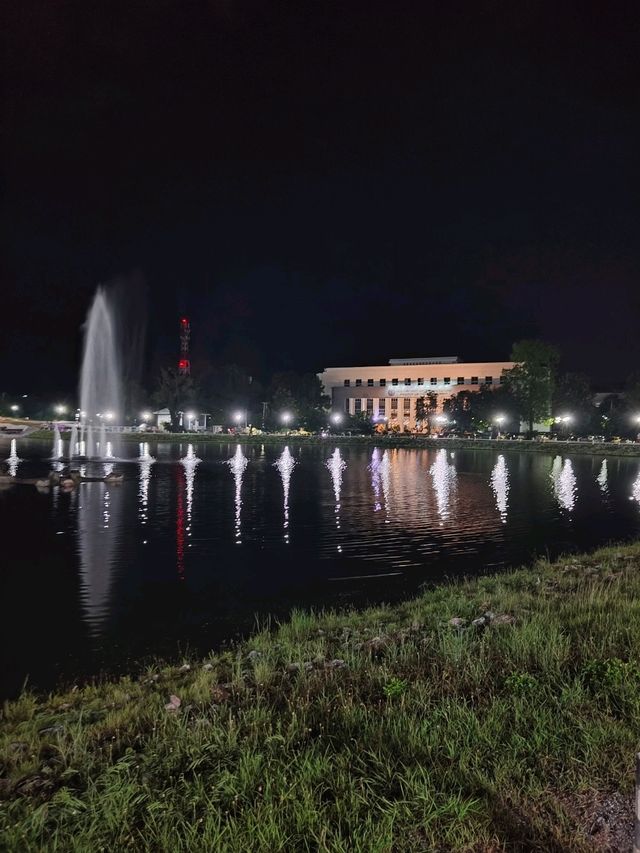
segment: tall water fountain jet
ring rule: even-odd
[[[100,438],[100,455],[104,455],[106,446],[104,418],[116,423],[123,415],[122,405],[121,366],[119,362],[117,333],[115,319],[115,310],[110,301],[109,294],[102,288],[98,288],[87,317],[82,365],[80,377],[80,407],[83,414],[83,425],[86,429],[85,435],[81,435],[81,444],[84,444],[84,455],[91,457],[96,455],[95,431],[92,424],[99,426]]]

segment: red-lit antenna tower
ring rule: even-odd
[[[187,317],[180,318],[180,356],[178,364],[179,373],[182,375],[190,375],[190,360],[189,356],[190,340],[190,323]]]

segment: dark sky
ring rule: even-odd
[[[147,369],[177,357],[177,314],[190,314],[195,355],[217,363],[240,362],[257,374],[276,369],[318,370],[330,364],[383,363],[390,357],[455,354],[471,360],[507,359],[512,341],[525,335],[545,337],[563,348],[565,368],[588,371],[599,385],[621,381],[637,366],[640,355],[639,225],[640,27],[636,4],[510,2],[278,2],[134,0],[126,3],[23,1],[4,5],[2,132],[3,333],[0,337],[0,391],[74,388],[81,340],[80,324],[99,281],[147,282]]]

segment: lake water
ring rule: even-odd
[[[336,446],[328,439],[325,445],[193,444],[199,462],[180,463],[189,446],[163,443],[149,446],[154,462],[127,461],[114,464],[126,476],[123,484],[84,483],[72,493],[39,494],[33,486],[22,485],[0,492],[0,529],[2,545],[2,695],[14,695],[24,682],[47,689],[58,681],[139,667],[140,660],[155,655],[175,657],[186,651],[204,652],[250,629],[268,614],[285,618],[292,606],[343,606],[395,600],[443,578],[494,570],[525,562],[534,555],[592,548],[609,541],[633,538],[640,532],[640,458],[611,458],[484,450],[412,449]],[[17,477],[42,476],[49,470],[42,442],[19,440]],[[87,464],[86,474],[103,474],[103,464]],[[133,443],[124,449],[134,457],[139,448]],[[8,445],[2,443],[0,456],[8,456]]]

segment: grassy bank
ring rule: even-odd
[[[544,850],[627,850],[632,826],[631,800],[634,755],[640,744],[640,545],[631,545],[434,589],[402,605],[341,614],[294,614],[286,624],[260,632],[239,648],[179,666],[159,667],[134,677],[39,697],[27,694],[5,706],[2,719],[1,848],[13,851],[303,851]]]
[[[278,434],[250,435],[175,433],[124,433],[120,435],[126,442],[194,443],[235,444],[264,444],[301,443],[307,445],[342,445],[420,448],[474,449],[509,450],[532,452],[586,454],[601,456],[640,456],[640,442],[630,444],[606,442],[597,443],[585,442],[476,439],[437,439],[424,436],[400,435],[350,436],[332,435],[326,438],[318,435],[303,436]],[[27,438],[44,440],[51,443],[52,435],[47,431],[34,431]]]

